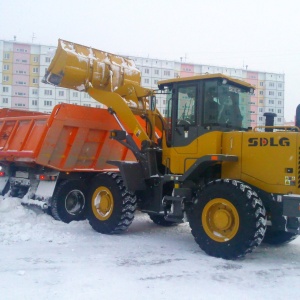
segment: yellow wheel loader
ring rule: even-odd
[[[230,259],[241,257],[250,252],[263,241],[273,244],[283,244],[291,241],[299,235],[300,199],[299,166],[300,136],[298,127],[275,127],[273,114],[266,115],[266,126],[251,128],[249,107],[250,97],[255,88],[248,83],[220,74],[211,74],[158,81],[158,92],[140,86],[141,75],[130,59],[59,39],[58,49],[44,78],[44,82],[58,86],[87,92],[93,98],[106,106],[119,126],[110,129],[110,138],[125,146],[134,154],[135,160],[107,160],[110,165],[117,167],[117,172],[96,172],[87,179],[88,220],[93,228],[102,233],[114,233],[127,229],[132,220],[135,207],[148,214],[155,224],[168,226],[188,221],[194,237],[200,248],[212,256]],[[156,108],[156,98],[157,94],[165,94],[167,102],[167,114],[164,118]]]

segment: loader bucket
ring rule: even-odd
[[[92,85],[94,88],[112,92],[117,88],[125,84],[135,84],[140,85],[141,77],[139,70],[135,66],[133,61],[124,57],[119,56],[81,45],[59,39],[58,46],[54,57],[43,79],[43,82],[52,84],[56,86],[73,89],[81,91],[86,91],[88,87]]]

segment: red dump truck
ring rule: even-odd
[[[23,203],[37,205],[50,212],[57,219],[66,222],[83,218],[86,204],[86,196],[87,188],[85,182],[97,172],[115,171],[115,167],[107,164],[107,159],[126,160],[135,160],[131,151],[116,141],[109,139],[109,131],[113,128],[120,128],[111,114],[105,109],[86,107],[68,104],[56,105],[51,114],[8,109],[0,109],[0,163],[1,167],[0,178],[0,192],[4,195],[9,192],[9,196],[21,198]]]

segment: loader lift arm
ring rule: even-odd
[[[165,122],[158,109],[152,110],[149,109],[149,97],[154,97],[154,91],[140,86],[141,76],[140,72],[135,66],[133,61],[124,57],[112,54],[88,47],[73,43],[60,39],[58,43],[58,47],[49,67],[43,79],[43,83],[48,83],[57,86],[87,92],[92,98],[108,107],[113,109],[122,123],[128,127],[141,142],[146,141],[155,141],[155,128],[162,132]],[[146,116],[153,130],[148,134],[138,121],[135,115]]]

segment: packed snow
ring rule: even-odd
[[[194,241],[187,224],[166,228],[155,225],[146,214],[137,212],[133,223],[127,232],[117,235],[103,235],[93,231],[86,220],[67,224],[57,221],[37,208],[23,206],[17,198],[0,198],[0,299],[7,300],[14,299],[131,299],[187,299],[299,299],[298,285],[300,277],[300,237],[286,246],[274,247],[263,244],[243,259],[231,261],[210,257],[203,252]]]

